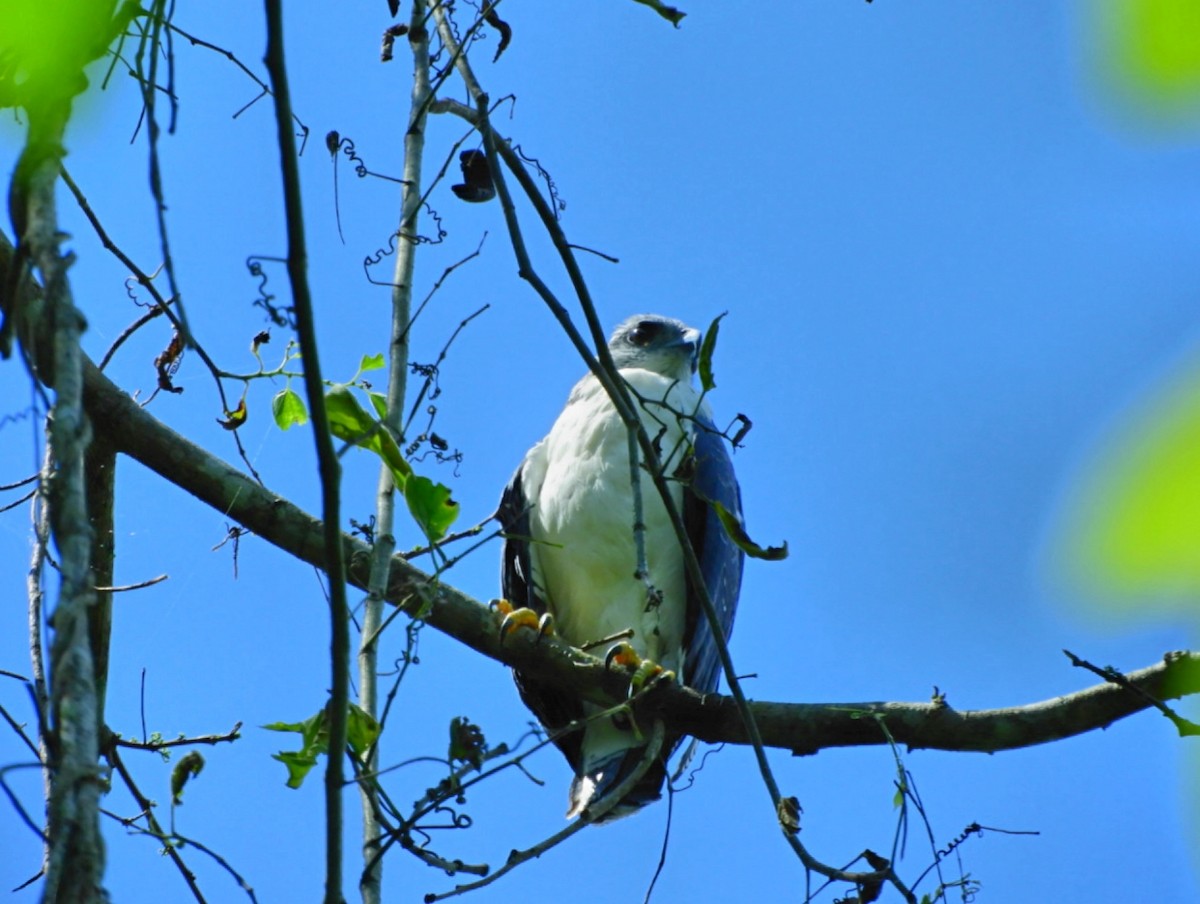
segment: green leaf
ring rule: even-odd
[[[288,771],[287,787],[293,789],[299,789],[308,773],[317,765],[316,756],[300,751],[294,752],[283,752],[272,754],[272,758],[284,763]]]
[[[713,500],[712,504],[727,534],[739,548],[752,557],[772,561],[779,561],[787,558],[788,550],[786,540],[781,547],[763,547],[755,543],[746,532],[739,519],[730,512],[719,502]]]
[[[1103,61],[1134,95],[1153,110],[1185,112],[1187,106],[1194,104],[1200,92],[1200,40],[1197,35],[1195,0],[1113,0],[1105,5],[1107,15],[1098,17],[1105,53]]]
[[[336,384],[325,394],[325,404],[331,432],[339,438],[357,444],[376,430],[376,421],[367,414],[346,384]]]
[[[316,766],[319,756],[327,754],[329,734],[327,708],[323,709],[302,723],[274,722],[261,727],[268,730],[299,733],[302,740],[301,749],[297,751],[282,751],[271,756],[284,764],[288,770],[287,787],[295,789],[299,788],[307,775]],[[350,703],[347,714],[347,745],[361,761],[381,732],[378,722],[358,706]]]
[[[678,9],[664,4],[658,0],[635,0],[635,2],[645,5],[653,9],[662,17],[666,19],[677,27],[686,14]]]
[[[178,805],[182,803],[182,794],[184,787],[189,779],[199,775],[203,768],[205,762],[203,756],[197,751],[193,750],[184,755],[172,769],[171,782],[172,803]]]
[[[116,10],[116,3],[47,3],[42,0],[9,0],[3,7],[3,29],[0,33],[0,106],[21,105],[38,115],[48,108],[68,100],[87,89],[89,82],[84,71],[88,64],[104,55],[110,44],[120,38],[134,18],[142,12],[137,2],[129,0]]]
[[[413,474],[407,480],[404,487],[405,498],[411,513],[430,541],[435,542],[442,539],[459,514],[459,504],[452,499],[450,489],[425,477]]]
[[[277,426],[282,430],[286,430],[293,426],[301,426],[308,422],[308,412],[303,400],[299,395],[289,388],[284,388],[272,399],[272,413]]]
[[[702,389],[706,392],[716,388],[714,376],[712,369],[712,358],[715,350],[719,329],[719,323],[727,313],[726,311],[713,320],[704,335],[700,350],[698,368]]]
[[[1070,576],[1099,601],[1143,613],[1148,606],[1175,602],[1192,607],[1200,584],[1200,430],[1200,371],[1194,371],[1136,411],[1095,459],[1067,517],[1062,555]]]
[[[371,451],[380,456],[391,471],[398,488],[402,488],[411,473],[411,467],[404,459],[398,446],[388,430],[376,419],[371,417],[362,407],[347,385],[338,383],[326,393],[325,402],[331,433],[340,439]]]
[[[359,759],[364,759],[368,751],[378,738],[381,732],[381,726],[372,716],[355,704],[349,704],[347,729],[347,744]]]
[[[299,733],[302,738],[301,750],[295,751],[282,751],[271,756],[275,759],[284,763],[288,770],[287,788],[298,789],[308,773],[317,763],[317,757],[327,752],[328,746],[328,732],[325,709],[301,723],[274,722],[261,727],[268,730]]]
[[[364,355],[360,362],[359,369],[359,373],[382,369],[385,367],[385,361],[383,353],[379,353],[375,355]]]
[[[387,415],[387,404],[386,395],[378,392],[368,391],[368,397],[380,420],[384,420]]]

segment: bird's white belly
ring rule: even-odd
[[[661,604],[648,605],[648,587],[637,576],[633,497],[626,430],[602,388],[594,381],[584,381],[542,445],[541,454],[525,475],[535,481],[544,466],[540,487],[527,484],[531,503],[532,560],[535,581],[555,618],[558,631],[570,642],[579,646],[631,628],[630,642],[638,652],[671,669],[680,669],[686,609],[686,579],[679,542],[658,492],[643,470],[639,470],[645,525],[644,535],[650,586],[661,596]],[[693,413],[699,398],[694,390],[647,371],[626,371],[623,375],[646,398],[666,398],[673,409]],[[669,478],[683,455],[686,423],[655,406],[656,420],[643,413],[648,433],[659,441]],[[682,505],[682,489],[678,483],[671,484],[676,507]]]

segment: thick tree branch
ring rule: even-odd
[[[993,752],[1045,743],[1096,730],[1151,706],[1147,698],[1165,700],[1200,693],[1200,653],[1171,653],[1155,665],[1125,674],[1129,688],[1107,682],[1075,693],[1021,706],[989,710],[958,710],[941,701],[919,703],[871,702],[808,704],[754,701],[750,703],[765,745],[806,755],[831,747],[885,744],[887,739],[875,719],[883,718],[894,741],[912,748]],[[113,446],[296,558],[324,569],[322,522],[162,424],[88,362],[84,370],[84,403],[93,423],[101,425],[106,439]],[[605,704],[621,698],[627,686],[626,675],[606,671],[602,661],[551,636],[537,640],[531,632],[514,632],[501,644],[496,619],[487,607],[447,583],[438,581],[396,556],[392,561],[386,599],[414,613],[428,602],[425,622],[489,658],[568,687],[588,699]],[[683,686],[669,685],[656,688],[637,704],[675,728],[709,742],[748,743],[734,700],[717,694],[701,695]],[[348,583],[365,589],[369,575],[370,547],[354,537],[342,536]],[[12,261],[11,246],[0,232],[0,286]]]
[[[92,533],[85,482],[85,461],[92,434],[82,403],[84,357],[79,340],[87,324],[73,302],[67,272],[72,258],[61,253],[55,193],[63,153],[62,138],[70,112],[70,97],[48,85],[42,102],[28,106],[29,132],[11,184],[10,211],[23,247],[40,272],[45,290],[43,351],[52,371],[55,394],[47,440],[53,466],[47,496],[50,530],[59,554],[60,589],[54,612],[50,655],[51,727],[49,757],[48,843],[43,901],[89,904],[105,897],[102,887],[105,851],[98,824],[101,784],[98,766],[100,714],[89,622],[95,602],[91,572]],[[8,300],[2,308],[16,313],[20,298]],[[21,273],[23,283],[33,284],[32,279]]]
[[[1151,705],[1139,693],[1108,683],[1065,696],[1013,708],[961,712],[943,702],[911,703],[864,702],[813,704],[750,702],[765,745],[808,755],[827,747],[883,744],[887,741],[875,718],[883,718],[894,740],[909,747],[951,750],[996,751],[1045,743],[1100,728]],[[265,489],[240,472],[162,425],[90,365],[85,373],[85,400],[94,422],[106,425],[107,438],[124,452],[280,548],[318,567],[325,567],[319,520]],[[487,607],[444,582],[436,581],[398,556],[393,558],[387,600],[414,612],[428,602],[427,623],[490,658],[561,683],[600,703],[620,699],[626,685],[625,675],[606,671],[602,661],[549,636],[537,641],[531,632],[517,632],[501,643],[495,618]],[[733,698],[700,694],[685,687],[670,685],[656,689],[640,704],[673,726],[708,742],[749,743]],[[1155,699],[1171,699],[1200,692],[1200,653],[1169,654],[1161,663],[1126,675],[1131,685]],[[348,582],[365,588],[369,574],[370,548],[355,538],[343,536]]]

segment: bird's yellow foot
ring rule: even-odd
[[[526,627],[537,631],[539,638],[554,633],[553,617],[549,612],[540,614],[531,608],[515,607],[507,600],[499,599],[490,601],[489,607],[501,616],[500,631],[501,642],[515,629],[519,627]]]
[[[611,647],[605,657],[606,668],[615,663],[632,671],[629,686],[629,697],[662,680],[675,680],[675,674],[652,660],[642,658],[628,642],[619,642]]]

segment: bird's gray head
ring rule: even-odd
[[[641,314],[628,318],[617,327],[609,340],[609,349],[617,368],[640,368],[687,383],[696,369],[702,333],[676,319],[650,314]]]

